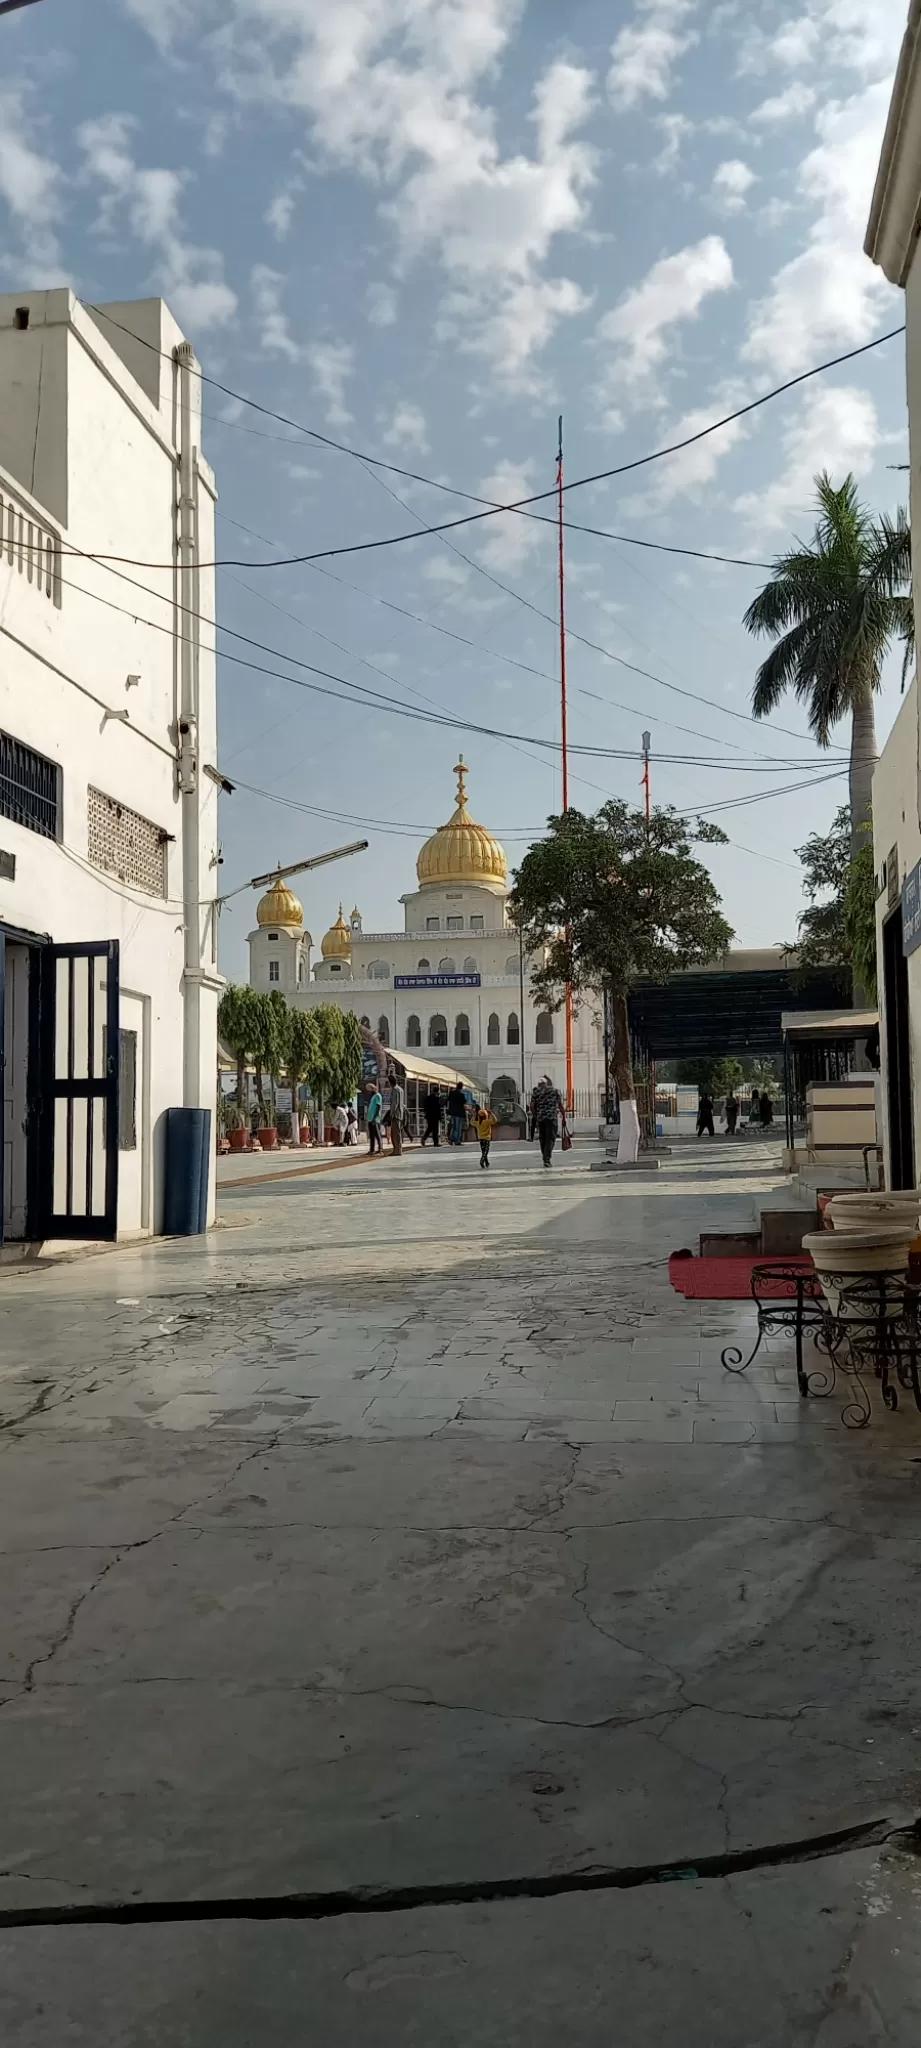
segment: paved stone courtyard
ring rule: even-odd
[[[788,1344],[773,1339],[742,1380],[722,1371],[720,1350],[752,1341],[748,1306],[683,1302],[668,1286],[666,1255],[711,1227],[746,1227],[756,1198],[778,1190],[775,1148],[682,1150],[654,1180],[606,1180],[582,1143],[544,1175],[531,1147],[496,1148],[491,1176],[449,1151],[223,1191],[221,1226],[208,1240],[124,1250],[0,1281],[0,1735],[0,2038],[38,2048],[69,2042],[344,2048],[675,2044],[675,2048],[843,2048],[919,2040],[918,1878],[910,1829],[921,1806],[917,1641],[921,1607],[921,1420],[904,1407],[858,1434],[842,1427],[842,1400],[800,1402]]]

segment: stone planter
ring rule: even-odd
[[[263,1151],[271,1151],[277,1149],[278,1143],[277,1127],[265,1127],[257,1130],[256,1135]]]
[[[836,1194],[827,1204],[826,1213],[836,1231],[850,1233],[913,1224],[913,1236],[918,1234],[921,1211],[921,1190],[851,1193]]]
[[[917,1232],[917,1219],[913,1215],[904,1222],[870,1230],[848,1231],[835,1230],[809,1234],[803,1238],[803,1248],[811,1257],[832,1313],[836,1314],[841,1289],[851,1276],[907,1272],[910,1248]]]

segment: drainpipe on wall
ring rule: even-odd
[[[200,804],[198,744],[199,679],[198,668],[198,538],[196,454],[192,438],[191,373],[195,358],[190,343],[178,343],[173,354],[179,370],[180,420],[178,539],[180,574],[180,688],[178,734],[178,784],[181,798],[184,955],[183,984],[183,1106],[201,1107],[201,1007]]]

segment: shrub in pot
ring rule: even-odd
[[[246,1149],[249,1133],[249,1125],[247,1116],[238,1104],[228,1103],[224,1111],[224,1127],[232,1152],[241,1152]]]

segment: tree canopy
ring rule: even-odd
[[[813,735],[822,748],[830,747],[835,726],[845,717],[851,719],[850,776],[851,854],[859,852],[859,833],[869,820],[872,776],[877,756],[873,705],[887,652],[898,641],[904,646],[903,680],[914,646],[910,533],[905,510],[875,519],[860,502],[853,474],[837,488],[825,471],[815,479],[818,516],[811,543],[800,543],[776,559],[768,582],[744,614],[744,625],[753,634],[775,642],[756,675],[751,704],[756,717],[768,716],[790,690],[805,707]]]
[[[542,962],[530,971],[537,998],[550,1009],[561,1008],[568,983],[576,1001],[608,985],[613,996],[615,1073],[621,1100],[634,1096],[626,1003],[629,988],[641,977],[663,982],[676,971],[720,957],[733,938],[711,876],[692,851],[695,840],[723,841],[725,837],[715,826],[693,826],[671,808],[654,808],[649,819],[620,799],[611,799],[592,817],[574,809],[550,818],[548,836],[530,847],[515,876],[510,908],[523,931],[527,950]]]

